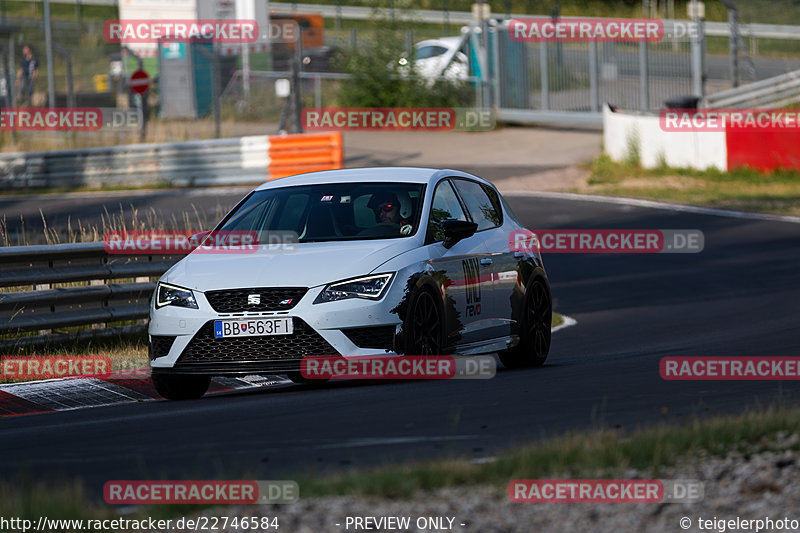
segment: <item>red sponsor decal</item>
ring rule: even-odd
[[[521,42],[656,42],[663,40],[664,35],[664,25],[662,21],[657,19],[584,18],[554,19],[547,17],[528,17],[517,19],[512,19],[509,23],[509,35],[511,40]]]
[[[18,356],[1,356],[0,361],[0,378],[11,380],[28,380],[51,379],[78,376],[103,374],[111,372],[112,366],[110,357],[102,355],[90,355],[40,356],[36,355],[28,356]]]
[[[346,358],[342,356],[312,356],[303,358],[301,365],[301,375],[307,379],[448,379],[456,377],[456,360],[450,356],[386,356],[382,357],[366,356],[355,356]]]
[[[544,503],[587,503],[591,502],[602,503],[625,503],[629,502],[650,503],[661,502],[664,496],[664,488],[661,480],[599,479],[517,479],[508,484],[508,496],[511,502]]]
[[[744,357],[665,357],[660,360],[659,371],[662,378],[667,380],[800,380],[800,357]]]
[[[191,42],[195,41],[221,43],[252,43],[257,41],[259,37],[259,27],[257,21],[250,19],[131,19],[127,20],[109,20],[104,23],[103,34],[106,41],[110,43],[157,43],[163,40],[171,42]]]

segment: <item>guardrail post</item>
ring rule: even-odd
[[[730,28],[729,44],[730,64],[730,75],[732,87],[737,88],[739,85],[739,78],[738,57],[739,53],[738,48],[739,33],[738,18],[738,12],[736,8],[732,8],[728,7],[728,17]]]
[[[597,53],[597,45],[596,41],[590,41],[588,51],[590,91],[590,109],[596,112],[600,112],[599,99],[598,66]]]
[[[38,284],[34,286],[34,290],[37,291],[43,290],[47,290],[51,289],[51,284],[47,283],[45,284]],[[52,329],[41,329],[37,331],[39,335],[48,335],[52,333]]]
[[[549,101],[549,84],[548,61],[548,51],[546,41],[539,42],[540,73],[541,83],[541,110],[547,110],[550,108]]]
[[[704,19],[699,16],[700,14],[698,7],[697,0],[691,0],[691,10],[693,21],[696,26],[696,35],[692,36],[691,42],[692,74],[693,88],[694,96],[702,98],[705,96],[704,85],[704,49],[705,45],[704,28]]]
[[[500,63],[499,42],[501,37],[498,32],[500,31],[497,27],[493,27],[490,29],[492,37],[490,40],[491,51],[492,55],[493,71],[490,73],[493,74],[493,103],[495,107],[495,112],[501,107],[501,97],[500,93],[501,89],[500,80]]]
[[[647,42],[643,40],[639,42],[639,60],[640,82],[640,104],[641,110],[645,111],[649,109],[649,82],[648,63]]]

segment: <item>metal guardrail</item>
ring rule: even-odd
[[[421,22],[441,24],[468,24],[474,20],[471,12],[432,10],[376,9],[367,7],[278,2],[271,2],[269,8],[283,12],[289,12],[320,13],[325,17],[355,20],[367,20],[373,18],[377,12],[389,17],[396,17]],[[793,39],[800,39],[800,26],[764,24],[740,24],[739,28],[742,36],[760,38]],[[730,25],[726,22],[705,22],[705,35],[722,36],[730,36]],[[544,15],[492,13],[493,18],[501,20],[539,16]],[[688,21],[681,20],[663,19],[665,34],[672,32],[675,24],[685,25]],[[564,20],[577,19],[581,17],[560,17]]]
[[[277,2],[272,2],[269,7],[273,10],[290,12],[294,11],[319,13],[326,17],[336,17],[352,20],[366,20],[374,17],[376,9],[367,7]],[[401,17],[421,22],[443,24],[467,24],[473,20],[472,12],[434,10],[422,10],[384,9],[379,12],[392,16]],[[740,31],[744,37],[786,39],[800,39],[800,26],[765,24],[754,24],[739,24]],[[725,22],[706,22],[705,31],[707,35],[720,36],[730,36],[730,25]],[[120,0],[50,0],[54,3],[74,4],[78,1],[85,5],[118,5]],[[530,14],[515,14],[493,13],[493,17],[499,19],[521,18],[535,16]],[[667,32],[676,21],[664,19],[665,29]],[[562,17],[567,20],[575,17]]]
[[[202,185],[240,183],[260,183],[266,181],[268,164],[268,135],[174,143],[141,144],[54,151],[0,154],[0,187],[10,188],[33,187],[64,187],[114,185],[170,183],[176,185]]]
[[[140,320],[148,317],[149,300],[157,284],[149,279],[160,276],[184,255],[125,254],[119,255],[107,253],[102,242],[30,246],[0,247],[0,287],[12,288],[12,292],[0,292],[0,334],[8,335],[23,332],[39,331],[37,336],[21,336],[16,339],[0,339],[0,345],[27,344],[49,340],[108,334],[137,328],[106,328],[107,323]],[[52,334],[51,329],[93,325],[95,329],[67,334]],[[56,283],[67,286],[51,287]]]
[[[767,108],[777,108],[793,103],[800,102],[800,70],[795,70],[782,75],[750,83],[740,87],[714,93],[703,99],[701,107],[706,108],[740,108],[744,107]]]

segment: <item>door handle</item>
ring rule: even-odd
[[[480,264],[483,265],[491,265],[492,263],[492,259],[490,258],[483,258],[480,260]]]

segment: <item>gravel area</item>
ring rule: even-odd
[[[800,521],[800,452],[785,450],[800,441],[800,435],[780,435],[780,446],[770,446],[774,450],[750,454],[731,453],[724,457],[702,457],[665,470],[656,476],[632,470],[620,477],[636,479],[694,479],[704,483],[704,499],[696,503],[541,503],[510,503],[503,488],[480,486],[446,488],[422,494],[411,500],[395,500],[380,498],[327,497],[303,499],[296,504],[279,506],[240,506],[219,510],[210,509],[202,514],[209,516],[277,516],[282,532],[309,533],[348,531],[373,531],[414,532],[443,531],[486,533],[643,532],[710,531],[755,531],[755,526],[736,528],[727,523],[708,522],[698,525],[699,520],[771,519],[777,521],[786,518]],[[347,517],[410,517],[411,528],[363,528],[345,527]],[[419,517],[448,517],[454,519],[451,530],[445,518],[443,528],[419,528],[414,524]],[[791,531],[791,523],[782,529],[776,521],[773,531]],[[680,520],[685,517],[692,520],[688,528],[682,527]]]

